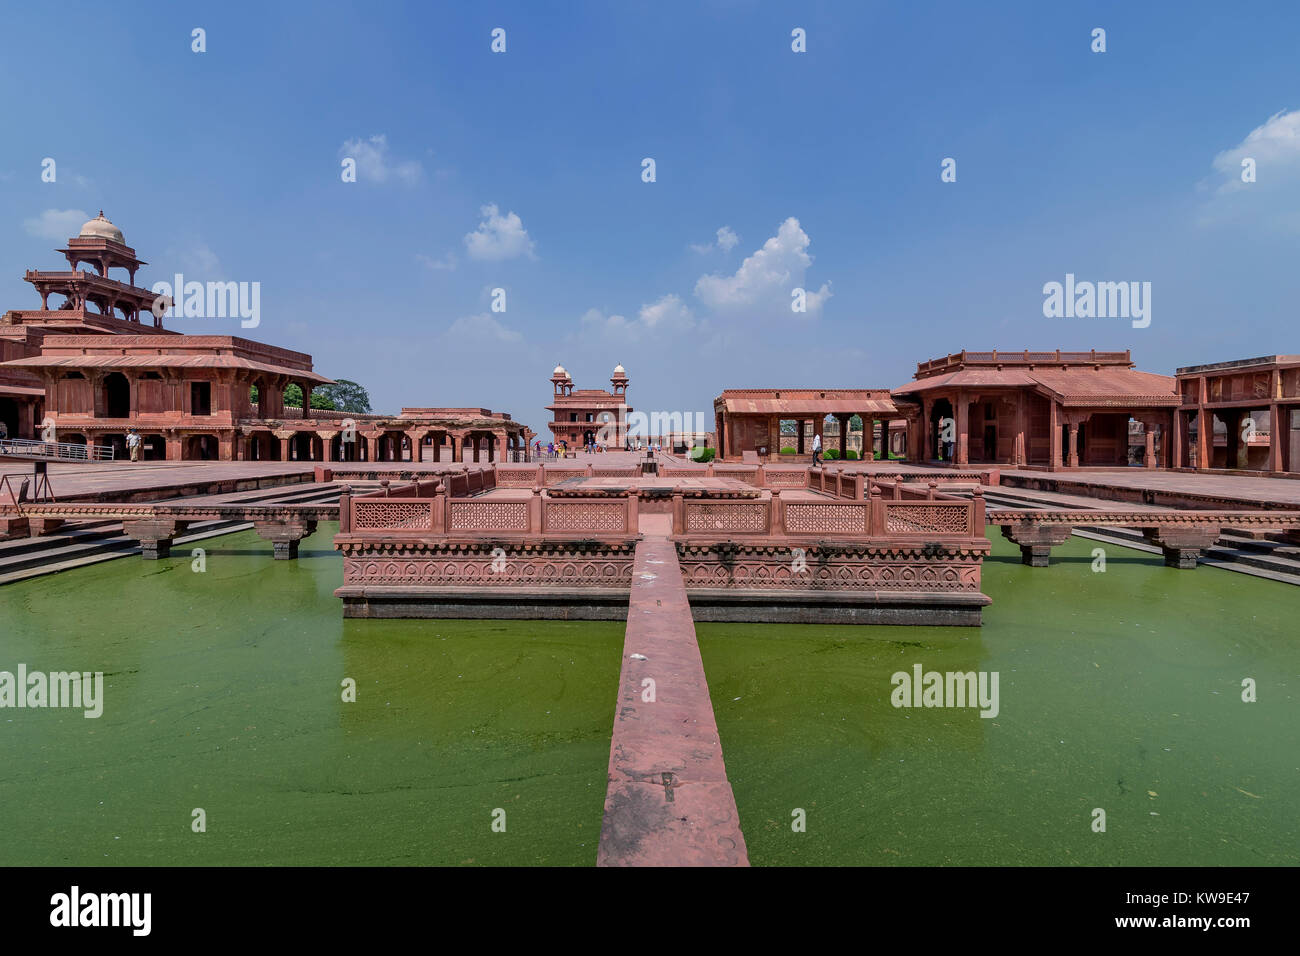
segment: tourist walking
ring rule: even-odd
[[[821,464],[821,451],[822,447],[820,434],[814,434],[812,447],[813,453],[813,462],[814,466]]]
[[[139,456],[141,441],[139,434],[132,427],[127,435],[126,442],[129,453],[130,461],[135,462],[139,460]]]

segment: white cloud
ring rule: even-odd
[[[739,236],[728,226],[723,226],[716,231],[716,245],[722,252],[727,253],[739,243]],[[690,248],[697,253],[706,254],[714,248],[714,242],[702,245],[691,244]]]
[[[24,220],[24,228],[27,233],[40,238],[61,241],[77,236],[81,228],[91,217],[84,210],[76,209],[61,210],[47,209],[37,217]]]
[[[437,259],[423,254],[416,254],[415,258],[419,262],[427,269],[435,271],[447,271],[456,270],[458,263],[456,258],[453,254],[449,253],[441,259]]]
[[[675,294],[668,294],[653,302],[643,304],[635,318],[630,319],[620,314],[607,314],[595,308],[590,309],[580,317],[584,332],[592,332],[626,340],[645,340],[654,335],[662,336],[666,333],[679,333],[696,328],[696,321],[689,307]]]
[[[1280,111],[1269,118],[1267,122],[1250,132],[1240,144],[1215,156],[1212,164],[1215,170],[1225,177],[1219,188],[1219,192],[1230,192],[1256,185],[1243,182],[1241,178],[1243,160],[1249,158],[1255,161],[1257,168],[1257,184],[1263,185],[1290,175],[1300,169],[1300,110],[1290,112]]]
[[[534,243],[525,230],[519,216],[512,211],[501,217],[497,204],[489,204],[481,207],[480,211],[483,218],[475,231],[467,234],[464,238],[469,258],[485,261],[501,261],[524,255],[532,256]]]
[[[668,329],[690,328],[694,323],[693,317],[689,308],[674,294],[668,294],[653,303],[642,305],[637,318],[649,329],[663,328]]]
[[[796,288],[806,289],[806,318],[818,314],[831,294],[828,282],[815,291],[807,288],[804,275],[814,260],[807,252],[810,240],[795,217],[789,217],[781,224],[776,235],[768,239],[760,249],[746,258],[733,276],[715,274],[702,276],[696,283],[695,294],[706,305],[720,312],[744,311],[751,313],[791,316],[791,291]]]
[[[523,338],[521,334],[504,326],[488,313],[483,313],[459,318],[448,328],[448,337],[465,340],[492,341],[507,343],[521,342]]]
[[[353,158],[356,163],[358,180],[384,184],[393,180],[409,186],[420,179],[422,167],[419,161],[411,160],[395,162],[390,158],[386,134],[374,134],[367,141],[359,138],[345,141],[339,151],[340,158]]]

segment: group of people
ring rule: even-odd
[[[548,442],[543,449],[540,439],[534,443],[534,454],[536,458],[546,457],[553,459],[558,457],[568,451],[565,443]],[[658,453],[662,450],[662,446],[660,442],[647,443],[637,439],[629,439],[625,446],[624,451],[634,451],[649,450]],[[594,441],[590,441],[584,444],[584,450],[588,453],[602,453],[608,451],[607,444]]]

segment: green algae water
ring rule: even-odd
[[[1108,545],[1105,573],[1092,571],[1094,541],[1075,538],[1054,550],[1051,568],[1022,567],[1017,547],[995,536],[993,558],[984,563],[984,592],[994,599],[981,629],[697,624],[727,767],[753,865],[865,864],[870,865],[1296,865],[1300,859],[1300,592],[1291,586],[1203,566],[1192,572],[1164,568],[1159,557]],[[919,663],[928,671],[999,671],[999,714],[983,719],[977,709],[893,707],[891,676]],[[1256,681],[1258,702],[1242,702],[1244,678]],[[806,833],[792,832],[795,808],[806,811]],[[1093,832],[1094,810],[1105,810],[1105,832]]]
[[[203,541],[207,570],[194,572],[188,546],[158,563],[129,557],[0,588],[0,669],[104,671],[103,716],[87,720],[79,710],[0,710],[0,819],[9,835],[0,845],[0,865],[518,865],[592,865],[596,860],[624,629],[623,623],[419,621],[345,621],[332,590],[341,583],[342,561],[329,547],[336,526],[323,524],[294,561],[273,561],[269,544],[250,531]],[[356,703],[342,702],[344,678],[356,680]],[[196,807],[206,813],[206,833],[191,830]],[[505,833],[491,829],[497,809],[505,811]]]
[[[104,716],[88,720],[75,710],[0,710],[0,819],[14,836],[0,844],[0,865],[312,865],[316,864],[591,865],[596,859],[624,628],[622,623],[418,621],[344,621],[334,596],[342,566],[324,524],[295,561],[274,562],[268,544],[250,532],[206,540],[206,571],[194,572],[188,547],[157,563],[130,557],[0,588],[0,670],[103,670]],[[1023,568],[1016,548],[997,538],[983,574],[993,600],[982,629],[697,625],[728,769],[753,864],[1295,864],[1300,861],[1300,755],[1298,710],[1300,593],[1288,586],[1204,567],[1192,572],[1166,570],[1156,557],[1107,545],[1107,571],[1092,572],[1092,542],[1076,538],[1055,549],[1050,569]],[[999,712],[890,706],[891,675],[920,663],[926,671],[999,671]],[[1241,680],[1256,680],[1259,703],[1242,703]],[[356,680],[356,703],[341,701],[342,679]],[[793,809],[806,810],[807,832],[791,832]],[[191,832],[193,809],[206,812],[207,833]],[[1096,808],[1106,811],[1106,832],[1091,830]],[[491,831],[496,809],[505,810],[506,832]]]

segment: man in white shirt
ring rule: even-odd
[[[139,434],[132,428],[127,435],[126,442],[131,462],[135,462],[139,460],[139,456],[141,441]]]
[[[822,447],[820,434],[814,434],[812,447],[813,453],[813,462],[815,466],[821,464],[821,451]]]

